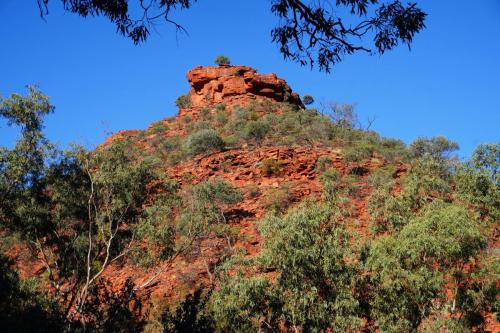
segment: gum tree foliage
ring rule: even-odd
[[[492,181],[498,184],[499,182],[497,178],[500,171],[500,143],[496,143],[494,144],[481,144],[477,147],[473,153],[472,158],[472,163],[477,169],[484,170],[491,174]]]
[[[291,331],[316,332],[323,331],[329,328],[341,332],[353,330],[361,323],[357,315],[359,304],[353,294],[357,273],[350,248],[348,235],[340,223],[336,221],[332,210],[319,204],[306,203],[293,210],[283,217],[271,215],[262,222],[261,231],[265,239],[262,251],[257,258],[248,262],[242,261],[229,265],[231,271],[236,270],[237,274],[228,274],[224,276],[212,298],[215,319],[222,331],[230,330],[235,332],[262,331],[274,332],[284,328]],[[270,276],[265,273],[272,272]]]
[[[411,143],[409,147],[412,157],[417,158],[428,157],[433,158],[437,160],[443,161],[444,159],[449,157],[451,153],[459,149],[459,145],[455,142],[450,140],[443,136],[436,136],[438,137],[428,138],[422,137],[417,139]]]
[[[183,202],[183,207],[177,225],[177,229],[187,242],[187,246],[193,245],[201,257],[204,262],[207,273],[211,282],[213,282],[213,275],[209,264],[202,250],[200,241],[212,235],[225,238],[227,246],[226,251],[230,252],[232,235],[230,226],[226,218],[225,211],[227,205],[239,202],[242,198],[241,192],[225,181],[218,179],[202,182],[190,188],[185,194]]]
[[[369,199],[368,208],[369,212],[375,223],[373,225],[375,231],[398,230],[408,223],[409,219],[429,202],[435,198],[447,199],[452,189],[451,185],[452,177],[448,169],[443,169],[443,164],[438,161],[431,158],[432,159],[417,159],[412,162],[408,171],[401,179],[402,185],[402,191],[397,194],[393,194],[390,187],[383,187],[374,191]]]
[[[478,254],[486,245],[486,238],[482,235],[478,221],[470,213],[467,209],[459,205],[435,201],[420,215],[413,218],[397,234],[379,237],[371,246],[366,265],[371,274],[370,281],[373,287],[373,298],[370,304],[371,313],[377,324],[384,332],[408,332],[416,330],[424,318],[430,314],[434,299],[438,298],[447,303],[446,297],[442,294],[445,277],[454,277],[456,286],[460,285],[461,279],[458,278],[471,258],[477,258]],[[456,305],[454,300],[451,309],[452,313]],[[457,297],[456,289],[452,299]]]
[[[241,192],[230,184],[219,179],[202,182],[190,188],[187,192],[184,201],[184,205],[178,226],[177,226],[181,233],[189,238],[197,238],[206,236],[214,225],[223,224],[228,224],[224,212],[226,205],[239,202],[242,198]]]
[[[479,212],[482,218],[487,218],[494,222],[500,221],[500,185],[498,181],[498,171],[499,149],[498,144],[485,144],[479,146],[473,153],[471,162],[460,166],[454,176],[458,196],[474,205]]]
[[[33,254],[41,258],[45,266],[46,278],[55,297],[65,306],[63,318],[68,318],[70,322],[81,312],[85,310],[85,304],[91,290],[109,264],[126,255],[134,240],[134,225],[141,222],[143,202],[148,195],[154,195],[147,186],[156,176],[151,165],[137,157],[137,153],[128,140],[117,140],[93,152],[87,152],[81,148],[63,152],[57,150],[42,136],[43,116],[53,111],[47,97],[34,87],[29,87],[27,96],[15,95],[0,101],[0,114],[8,120],[9,124],[20,126],[21,136],[12,149],[2,148],[0,159],[0,186],[2,199],[0,203],[0,221],[2,229],[20,236]]]
[[[318,66],[320,70],[329,72],[334,65],[343,60],[345,56],[360,52],[372,54],[383,54],[402,43],[410,47],[416,34],[425,28],[426,14],[414,3],[403,3],[398,0],[335,0],[319,2],[315,1],[285,0],[271,0],[271,11],[280,21],[271,32],[272,41],[276,43],[285,59],[290,59],[302,65]],[[104,16],[115,25],[118,33],[129,38],[136,44],[143,42],[148,38],[151,29],[160,19],[173,25],[177,31],[186,32],[185,27],[171,19],[174,11],[188,9],[198,0],[152,0],[148,1],[136,0],[103,0],[97,1],[61,0],[65,10],[83,17],[96,16]],[[59,2],[56,0],[37,0],[42,18],[49,14],[49,2]]]

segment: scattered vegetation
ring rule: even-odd
[[[178,108],[182,108],[186,109],[190,107],[191,105],[191,101],[188,95],[186,94],[187,95],[182,95],[177,98],[175,102],[175,103]]]

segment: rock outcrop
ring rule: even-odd
[[[294,93],[285,81],[274,74],[259,74],[255,69],[245,66],[226,66],[212,67],[214,66],[203,67],[199,66],[189,71],[187,75],[188,80],[192,88],[189,93],[192,108],[197,108],[210,107],[222,103],[229,105],[239,105],[243,106],[253,101],[259,101],[267,99],[278,102],[287,102],[304,108],[298,94]]]

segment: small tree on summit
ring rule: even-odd
[[[304,104],[305,105],[309,105],[313,103],[314,103],[314,98],[310,95],[304,95],[302,99],[302,100]]]
[[[223,55],[220,55],[216,57],[214,61],[218,66],[225,65],[230,65],[230,59],[227,57]]]

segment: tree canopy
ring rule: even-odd
[[[272,41],[276,43],[285,59],[289,59],[302,65],[317,66],[322,71],[328,72],[347,55],[362,52],[373,54],[383,54],[402,43],[410,47],[416,34],[425,28],[426,14],[414,3],[403,4],[400,0],[332,0],[328,1],[270,0],[271,6],[270,10],[279,20],[277,26],[271,30]],[[186,27],[170,18],[175,10],[187,10],[198,0],[105,0],[93,1],[71,0],[60,0],[65,10],[83,17],[96,16],[104,16],[115,25],[118,33],[130,39],[136,44],[146,41],[155,23],[162,20],[173,25],[177,31],[186,32]],[[55,2],[59,0],[36,0],[43,18],[49,14],[49,2]]]

